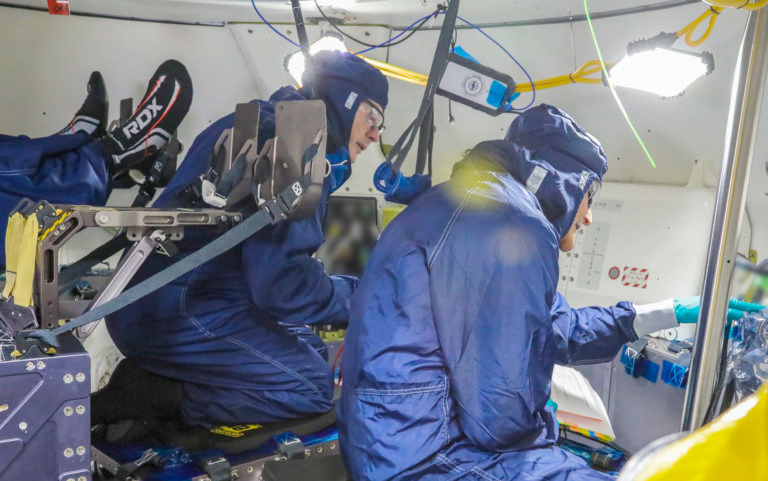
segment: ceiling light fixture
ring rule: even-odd
[[[671,48],[671,44],[678,38],[676,34],[661,33],[655,37],[632,42],[627,48],[628,54],[610,69],[609,74],[613,85],[642,90],[657,94],[662,97],[674,97],[681,94],[691,83],[700,77],[710,73],[714,70],[714,59],[712,54],[708,52],[697,53]]]

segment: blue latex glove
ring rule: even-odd
[[[700,306],[700,296],[689,296],[673,300],[675,317],[679,324],[690,323],[696,323],[698,319]],[[758,312],[766,308],[764,306],[750,303],[737,299],[730,299],[727,320],[732,321],[737,320],[743,317],[745,312]]]
[[[558,408],[558,406],[551,398],[547,400],[546,406],[548,407],[552,407],[554,412],[556,412]]]

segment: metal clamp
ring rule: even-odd
[[[200,465],[201,467],[209,477],[211,481],[230,481],[233,479],[231,466],[228,460],[223,457],[218,457],[200,460]]]
[[[302,459],[306,456],[304,444],[298,436],[290,432],[285,432],[277,435],[273,438],[277,444],[277,452],[289,460]]]
[[[647,358],[644,351],[648,341],[644,337],[625,346],[621,356],[621,361],[625,368],[625,372],[635,378],[642,376],[645,371],[647,364]]]

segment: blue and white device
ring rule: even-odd
[[[436,93],[494,116],[510,111],[509,106],[516,84],[510,76],[496,71],[464,57],[451,53]]]

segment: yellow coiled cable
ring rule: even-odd
[[[556,87],[573,83],[602,83],[602,78],[590,78],[589,76],[601,71],[600,61],[596,60],[592,60],[587,62],[573,72],[568,74],[535,81],[532,88],[531,83],[516,84],[515,91],[520,92],[526,92],[531,91],[534,86],[537,90]],[[365,57],[361,56],[367,62],[382,71],[383,74],[389,77],[419,85],[425,86],[428,79],[426,75]]]

